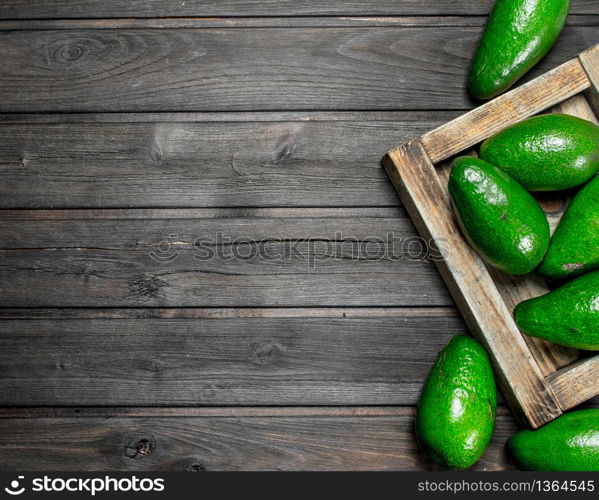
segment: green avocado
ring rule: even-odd
[[[470,92],[476,98],[487,99],[504,92],[532,68],[551,48],[559,36],[565,24],[570,4],[570,0],[497,0],[488,20],[485,30],[479,44],[472,64],[469,81]]]
[[[514,317],[517,325],[524,333],[569,347],[588,350],[599,350],[599,270],[580,277],[542,296],[522,302],[514,310]]]
[[[568,189],[585,183],[599,171],[599,127],[592,122],[568,115],[560,114],[545,114],[528,119],[506,129],[485,141],[480,148],[480,158],[502,169],[529,191],[551,191]]]
[[[599,177],[595,177],[579,191],[566,210],[550,241],[548,251],[537,271],[544,276],[553,279],[559,279],[577,276],[589,271],[599,268]]]
[[[496,414],[496,390],[492,367],[484,348],[476,341],[464,334],[452,338],[440,355],[427,378],[418,407],[415,424],[417,440],[427,456],[437,464],[450,469],[466,469],[478,461],[485,451],[492,437]]]
[[[524,430],[517,433],[508,440],[507,445],[519,468],[523,470],[540,471],[599,471],[599,409],[594,408],[575,411],[562,415],[555,420],[534,431]]]
[[[500,169],[480,159],[467,156],[458,158],[453,162],[448,187],[458,222],[467,239],[483,258],[496,268],[511,274],[522,274],[532,271],[541,261],[547,249],[550,235],[548,223],[544,213],[531,195],[518,183]]]

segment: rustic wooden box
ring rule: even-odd
[[[471,332],[485,345],[493,360],[500,386],[512,409],[521,420],[535,428],[557,417],[562,413],[599,393],[599,355],[581,360],[578,352],[521,334],[512,317],[512,310],[520,301],[543,294],[548,290],[543,280],[535,275],[509,276],[486,266],[462,236],[453,217],[447,189],[449,158],[459,154],[470,154],[469,149],[488,137],[521,120],[549,109],[582,117],[596,122],[599,111],[599,44],[563,65],[388,153],[384,161],[385,168],[404,205],[422,236],[443,249],[443,258],[437,265]],[[554,228],[566,205],[566,200],[557,198],[561,193],[539,199],[549,218]]]

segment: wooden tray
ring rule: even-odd
[[[389,152],[383,163],[394,186],[421,235],[442,250],[443,259],[436,262],[442,276],[473,335],[485,345],[493,360],[500,387],[509,404],[520,420],[536,428],[599,393],[599,355],[580,360],[578,352],[521,334],[512,318],[512,310],[520,301],[544,294],[548,290],[543,280],[533,275],[509,276],[486,266],[462,236],[453,217],[447,189],[449,166],[447,159],[458,154],[470,154],[469,149],[488,137],[521,120],[551,108],[597,122],[599,111],[599,45],[595,45],[574,59],[539,77],[432,131]],[[539,199],[549,218],[553,229],[567,203],[559,192]]]

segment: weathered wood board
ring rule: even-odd
[[[421,110],[468,110],[476,103],[468,95],[465,84],[469,63],[483,27],[453,26],[399,28],[394,27],[298,28],[138,29],[75,29],[31,30],[6,29],[0,38],[0,53],[5,54],[3,70],[0,74],[0,112],[24,112],[223,111],[340,110],[413,110],[416,102]],[[569,26],[551,52],[530,74],[537,75],[563,62],[599,40],[597,26]]]
[[[234,117],[227,113],[116,114],[32,115],[0,115],[0,208],[217,207],[248,207],[397,206],[399,202],[379,162],[381,153],[391,144],[419,135],[456,117],[455,112],[349,112],[333,113],[310,112],[306,113],[236,113]]]
[[[424,470],[435,468],[419,452],[413,433],[413,409],[405,408],[344,408],[246,408],[184,409],[180,408],[115,410],[88,409],[47,412],[30,411],[36,418],[9,418],[13,412],[4,409],[0,418],[0,465],[3,469],[26,470],[179,470],[194,471],[209,470]],[[505,442],[516,429],[512,418],[501,412],[492,442],[484,457],[475,466],[475,470],[502,470],[513,467],[506,456]]]
[[[222,309],[86,309],[48,310],[24,309],[0,311],[0,406],[34,406],[47,405],[82,406],[329,405],[415,405],[423,382],[438,353],[453,335],[465,333],[465,325],[455,309],[420,308]]]
[[[3,236],[0,245],[0,299],[4,307],[258,307],[381,306],[447,306],[453,303],[428,256],[430,251],[417,235],[410,220],[398,209],[229,209],[130,211],[93,210],[73,211],[4,211],[0,213],[0,230]]]

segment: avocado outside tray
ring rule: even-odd
[[[574,59],[440,127],[389,152],[383,162],[392,183],[422,237],[437,248],[444,258],[435,260],[442,276],[473,335],[484,344],[493,361],[498,382],[509,405],[522,422],[536,428],[554,419],[567,410],[599,394],[599,355],[581,358],[577,351],[521,334],[513,319],[511,310],[521,301],[546,293],[548,289],[544,281],[536,275],[510,276],[487,266],[462,236],[453,216],[447,188],[451,157],[461,154],[472,154],[472,148],[486,138],[515,123],[538,113],[550,111],[566,113],[597,122],[599,114],[599,45],[595,45]],[[566,196],[559,193],[546,194],[540,201],[549,218],[552,229],[556,226],[566,205]]]

